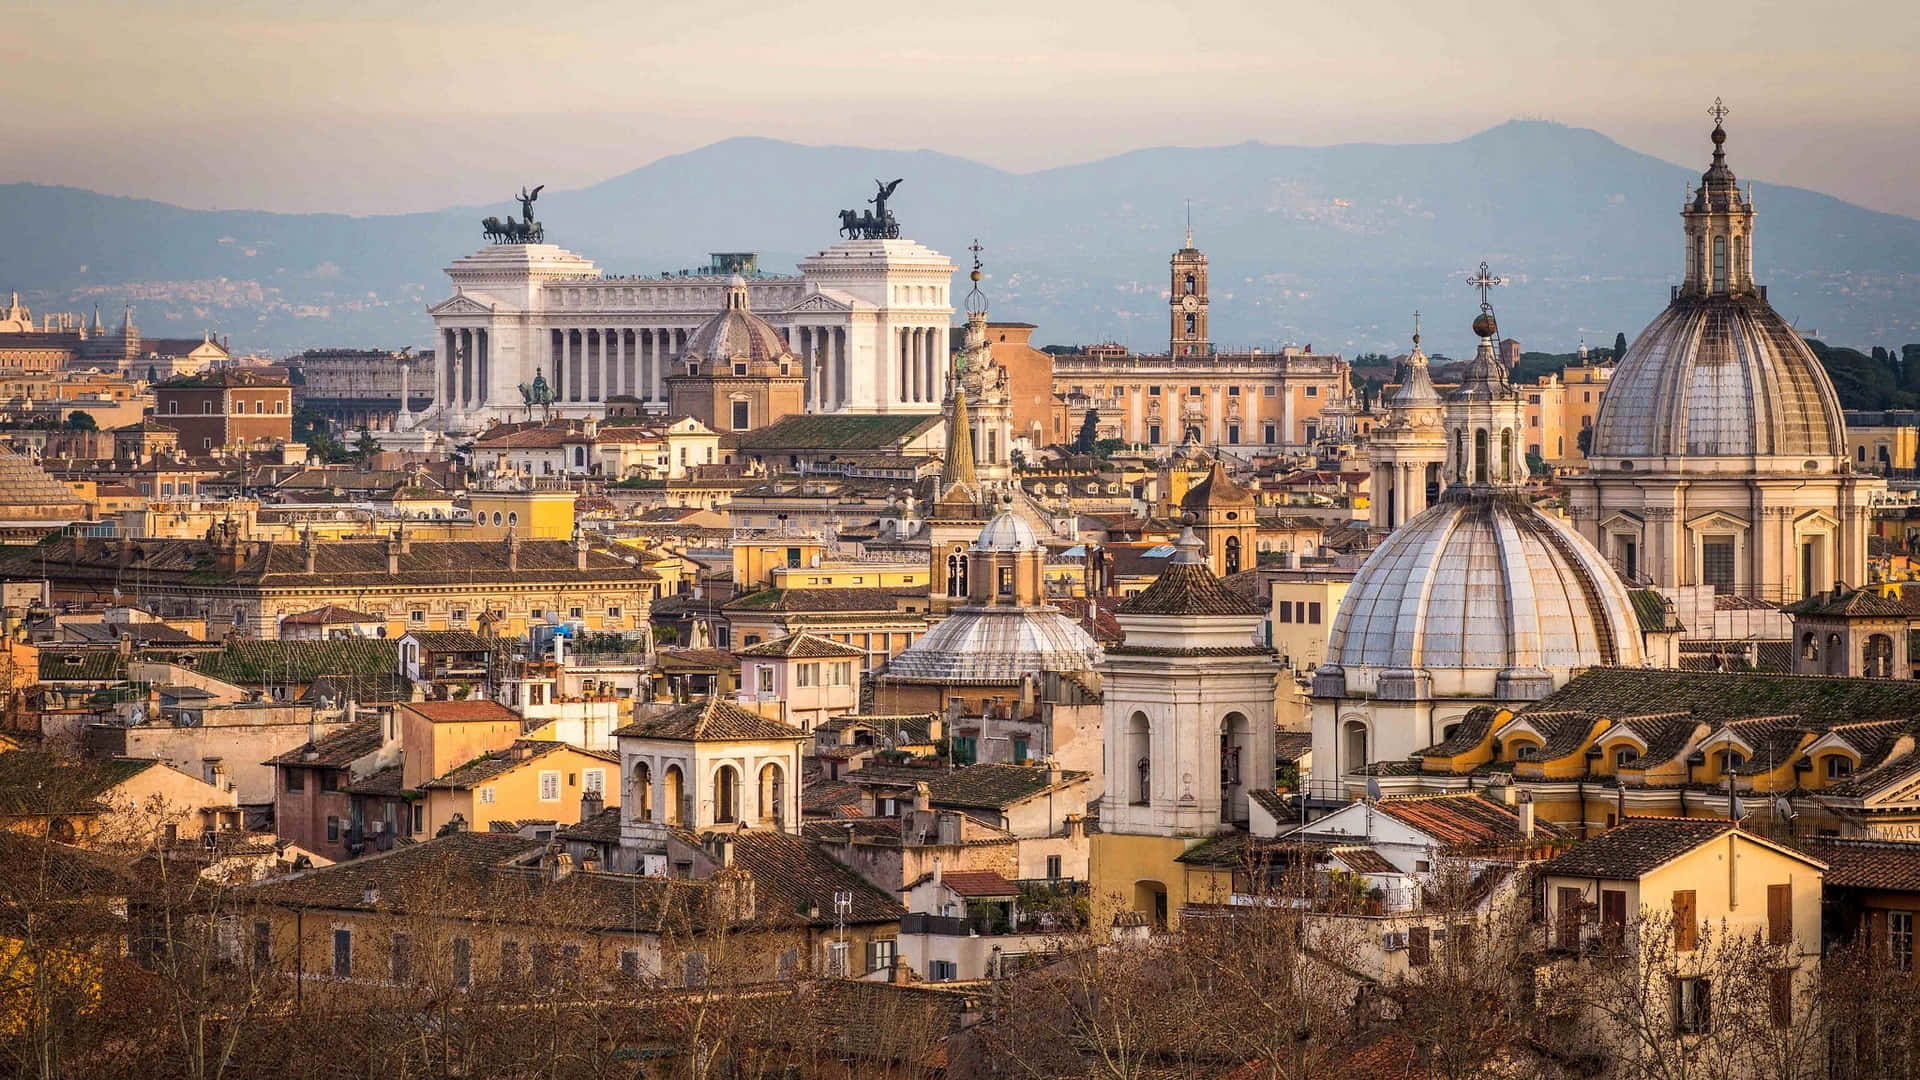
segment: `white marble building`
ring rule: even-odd
[[[555,416],[604,416],[609,399],[627,396],[664,412],[667,405],[667,377],[679,370],[686,337],[724,307],[731,272],[626,277],[606,275],[590,259],[550,244],[502,243],[456,260],[447,269],[454,295],[430,307],[441,363],[426,427],[445,431],[474,432],[497,420],[526,418],[520,387],[541,374],[555,390]],[[751,308],[782,333],[808,378],[808,411],[823,413],[935,413],[945,392],[953,264],[947,257],[909,239],[844,240],[802,261],[799,274],[748,276]]]

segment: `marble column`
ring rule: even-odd
[[[657,403],[665,402],[664,384],[665,346],[662,337],[662,331],[657,328],[652,331],[652,364],[650,400]]]
[[[564,339],[561,331],[550,329],[547,332],[547,353],[545,371],[556,400],[564,393],[564,384],[561,361],[564,349]]]
[[[489,389],[491,370],[491,334],[489,329],[481,329],[476,332],[478,346],[476,366],[477,372],[476,384],[473,396],[473,406],[484,407],[490,398]]]
[[[568,379],[568,402],[582,401],[582,354],[584,347],[585,330],[571,330],[567,331],[568,341],[568,355],[567,359]]]
[[[451,408],[457,402],[457,376],[458,332],[453,329],[447,329],[442,332],[442,346],[439,360],[441,367],[442,377],[438,380],[440,392],[439,397],[443,407]]]

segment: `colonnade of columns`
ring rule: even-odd
[[[667,365],[677,362],[683,351],[688,330],[673,328],[624,329],[617,328],[555,329],[549,333],[550,380],[557,402],[602,402],[620,395],[663,404],[667,399],[665,381]]]
[[[445,360],[442,366],[444,383],[442,389],[442,399],[460,409],[475,408],[485,403],[490,373],[490,332],[483,328],[443,329],[441,347]]]
[[[807,382],[807,411],[818,413],[835,411],[847,400],[848,368],[847,332],[845,327],[797,325],[788,330],[789,346],[802,360]]]
[[[903,404],[937,403],[944,398],[945,388],[939,367],[939,339],[935,336],[947,332],[937,327],[904,327],[896,330],[896,378],[894,400]]]

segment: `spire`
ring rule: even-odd
[[[960,489],[969,499],[977,489],[977,479],[965,391],[956,375],[950,378],[950,409],[948,415],[947,450],[942,470],[940,502],[950,502],[955,489]]]
[[[1384,401],[1389,408],[1414,408],[1435,406],[1442,400],[1431,380],[1428,360],[1421,347],[1420,312],[1413,313],[1414,321],[1411,350],[1401,371],[1399,384]]]
[[[1194,249],[1191,208],[1191,199],[1187,198],[1185,202],[1186,216],[1185,235],[1183,249],[1190,250]]]
[[[1752,275],[1753,208],[1726,160],[1724,118],[1731,112],[1719,98],[1707,112],[1715,122],[1710,137],[1713,147],[1711,163],[1683,211],[1686,236],[1686,271],[1679,295],[1686,296],[1750,294],[1755,291]]]
[[[1480,313],[1473,322],[1472,330],[1480,340],[1474,357],[1466,367],[1461,383],[1449,397],[1449,401],[1485,400],[1514,393],[1496,354],[1495,344],[1499,331],[1490,298],[1490,289],[1509,283],[1506,277],[1493,275],[1484,260],[1476,272],[1466,279],[1468,284],[1478,290],[1481,296]]]
[[[98,335],[105,333],[99,306],[96,302],[93,311],[93,317],[91,329],[91,334]]]
[[[983,277],[980,253],[983,249],[975,238],[968,248],[973,256],[972,268],[969,276],[972,286],[965,300],[965,310],[970,318],[976,314],[984,316],[988,309],[987,298],[979,286]]]

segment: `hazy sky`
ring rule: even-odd
[[[582,185],[721,138],[749,133],[815,143],[938,149],[1020,172],[1152,145],[1448,141],[1519,115],[1595,128],[1632,147],[1693,166],[1704,157],[1705,108],[1717,94],[1730,102],[1740,176],[1813,187],[1868,206],[1920,216],[1920,18],[1908,0],[1757,0],[1709,5],[1656,0],[1509,3],[1052,0],[947,4],[661,0],[549,3],[449,0],[289,2],[0,0],[0,179],[62,183],[204,207],[382,212],[497,200],[531,178],[559,189]]]

